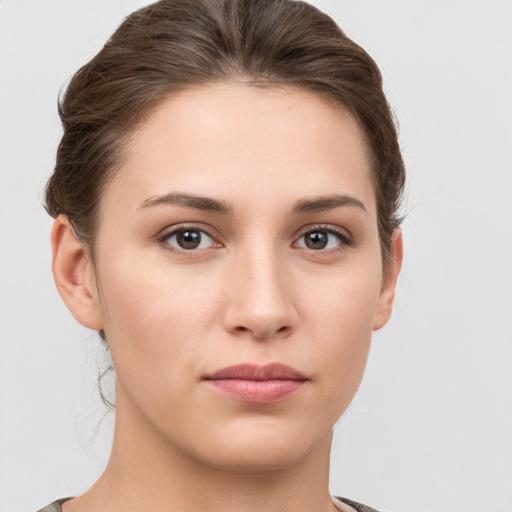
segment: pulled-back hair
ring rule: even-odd
[[[218,82],[240,82],[259,87],[288,85],[309,91],[347,109],[357,120],[364,134],[372,161],[372,175],[377,201],[379,235],[384,266],[389,262],[391,233],[400,223],[398,212],[404,184],[404,168],[392,114],[383,92],[381,75],[374,61],[364,50],[346,36],[330,17],[305,2],[290,0],[162,0],[129,15],[98,54],[74,75],[58,106],[64,133],[58,149],[55,170],[46,187],[46,210],[54,217],[62,213],[68,216],[79,239],[88,245],[94,256],[94,241],[98,226],[98,205],[104,187],[118,170],[122,160],[123,149],[133,131],[170,95],[183,89]]]

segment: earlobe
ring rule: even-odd
[[[59,215],[54,222],[51,234],[52,258],[52,271],[57,288],[67,307],[78,322],[91,329],[100,331],[103,327],[93,266],[88,251],[77,239],[67,215]]]
[[[391,260],[387,269],[386,269],[379,298],[378,306],[373,325],[373,330],[377,330],[383,327],[389,320],[391,316],[398,277],[401,269],[403,256],[403,246],[402,233],[400,229],[396,228],[393,233],[391,239]]]

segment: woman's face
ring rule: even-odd
[[[179,453],[215,467],[247,469],[286,467],[320,446],[328,446],[332,426],[347,407],[361,380],[373,332],[388,320],[395,281],[393,276],[383,282],[375,203],[367,151],[358,125],[349,114],[309,93],[287,88],[260,89],[243,85],[218,85],[182,92],[161,105],[130,141],[120,171],[106,188],[101,202],[95,266],[97,315],[107,337],[117,375],[118,422],[126,421],[136,438],[155,439]]]

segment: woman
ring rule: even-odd
[[[362,378],[372,333],[389,320],[402,254],[398,209],[405,176],[395,129],[375,62],[325,15],[305,3],[286,0],[163,0],[129,16],[100,52],[74,76],[59,107],[65,133],[59,146],[55,171],[47,186],[46,208],[55,219],[52,232],[53,270],[56,285],[67,307],[80,323],[98,331],[110,350],[116,374],[116,422],[112,453],[105,472],[86,494],[53,503],[43,511],[219,510],[346,511],[373,509],[344,498],[332,499],[327,488],[332,427],[348,406]]]

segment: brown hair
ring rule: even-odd
[[[62,213],[68,216],[79,239],[86,243],[94,256],[94,238],[98,223],[98,206],[102,190],[120,164],[124,145],[135,128],[169,95],[179,90],[218,81],[237,81],[259,86],[288,85],[310,91],[348,109],[358,121],[365,135],[373,163],[373,176],[377,200],[378,225],[383,261],[389,263],[391,234],[401,221],[398,215],[405,174],[392,115],[382,89],[381,74],[371,57],[344,34],[332,19],[307,3],[293,0],[162,0],[129,15],[98,54],[74,75],[58,107],[64,133],[58,149],[55,170],[46,187],[46,210],[54,217]]]

